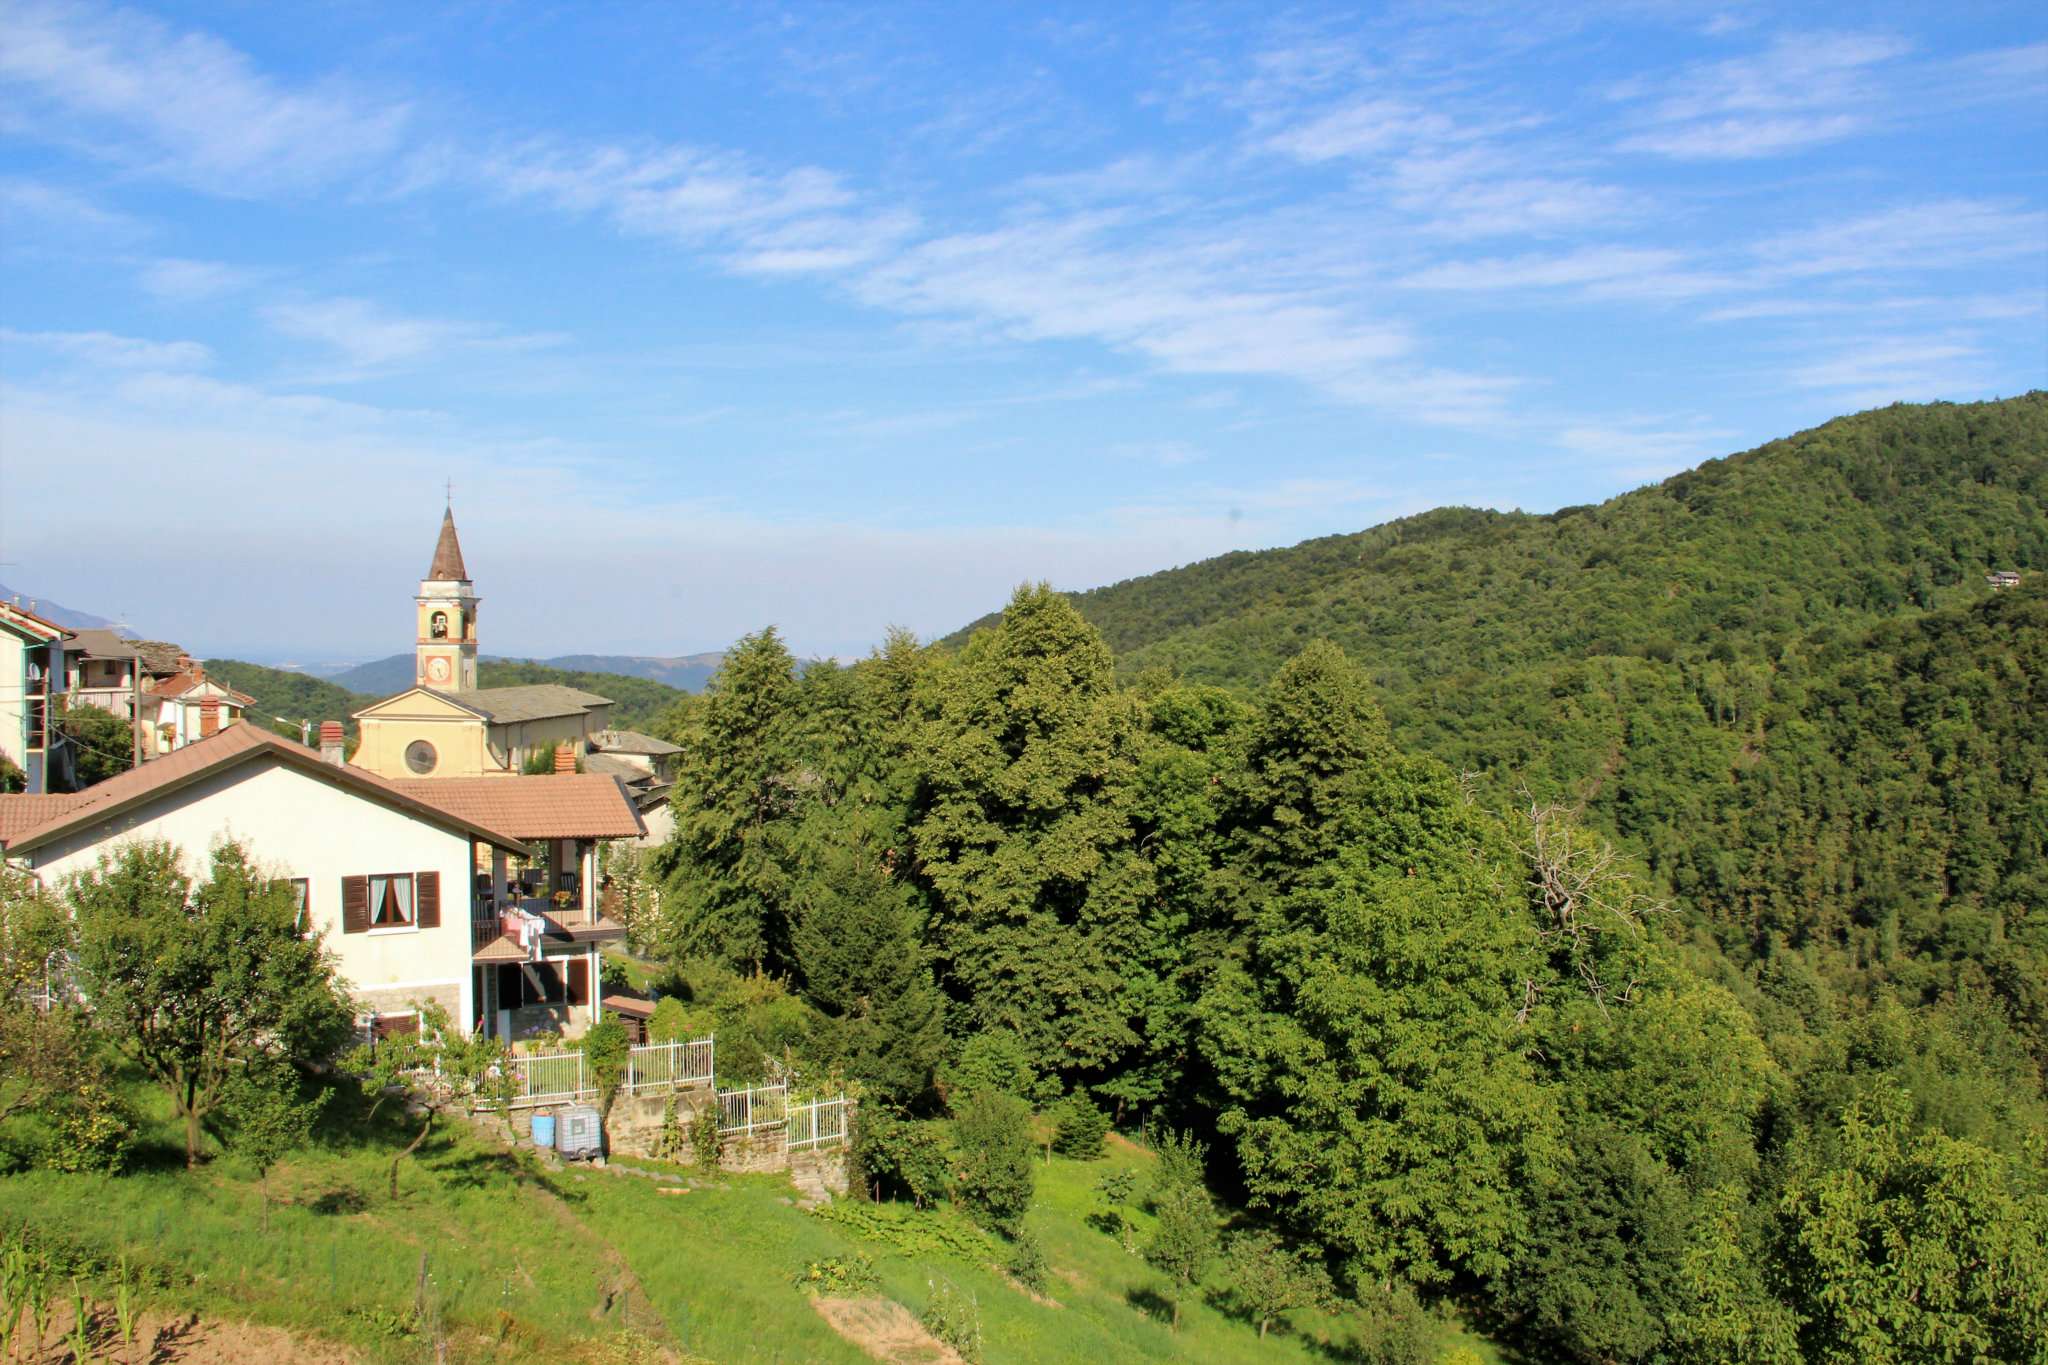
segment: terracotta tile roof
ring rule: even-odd
[[[607,994],[602,997],[602,1005],[605,1010],[644,1019],[653,1017],[656,1002],[641,997],[619,994]]]
[[[444,510],[444,516],[427,579],[431,581],[467,581],[468,577],[452,516],[452,508]]]
[[[164,700],[174,700],[194,689],[209,683],[219,688],[232,700],[243,706],[252,705],[254,698],[238,691],[219,679],[210,679],[206,677],[203,669],[195,669],[177,675],[159,683],[152,695]]]
[[[34,828],[92,800],[91,793],[72,794],[24,794],[0,795],[0,846],[8,843],[18,834]]]
[[[20,852],[59,833],[109,817],[140,802],[241,763],[264,757],[275,758],[304,772],[434,823],[512,850],[523,849],[525,837],[403,788],[416,785],[395,783],[351,766],[326,763],[317,752],[286,740],[250,723],[239,723],[66,798],[0,797],[0,807],[22,800],[65,800],[64,808],[45,807],[37,823],[14,828],[12,817],[0,816],[0,829],[9,852]]]
[[[638,838],[646,833],[632,802],[617,779],[598,773],[398,780],[391,784],[409,795],[493,827],[516,832],[522,839],[577,838],[585,839]]]
[[[8,627],[15,633],[34,639],[40,643],[66,638],[71,633],[62,626],[10,601],[0,601],[0,626]]]

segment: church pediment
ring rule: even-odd
[[[464,704],[445,694],[423,687],[416,687],[375,703],[353,714],[356,720],[488,720],[484,712]]]

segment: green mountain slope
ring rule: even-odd
[[[402,683],[376,691],[358,691],[342,684],[354,680],[353,673],[340,675],[343,683],[233,659],[207,660],[209,675],[224,679],[257,700],[251,711],[276,730],[297,737],[297,726],[277,722],[274,717],[311,720],[342,719],[353,734],[352,713],[411,684],[411,656],[405,656],[407,671]],[[670,707],[689,694],[678,688],[644,678],[608,673],[561,669],[529,662],[488,658],[480,661],[479,684],[487,688],[543,683],[568,685],[613,699],[612,722],[617,728],[645,730],[658,724]]]
[[[1993,567],[2048,568],[2048,392],[2000,402],[1899,406],[1844,418],[1599,504],[1540,516],[1451,508],[1281,550],[1235,554],[1076,595],[1076,604],[1105,634],[1128,671],[1162,664],[1198,681],[1251,684],[1268,676],[1307,639],[1327,636],[1368,666],[1391,694],[1567,659],[1619,654],[1662,659],[1716,651],[1763,656],[1771,642],[1820,625],[1851,629],[1984,592],[1982,574]]]
[[[255,698],[247,714],[277,732],[296,739],[301,737],[300,720],[313,723],[315,742],[320,721],[341,720],[353,734],[352,713],[377,699],[328,681],[291,670],[278,669],[236,659],[210,659],[203,662],[209,676]]]

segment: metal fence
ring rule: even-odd
[[[710,1038],[643,1045],[630,1049],[623,1091],[636,1094],[676,1085],[709,1083],[713,1077],[714,1041]],[[510,1062],[517,1082],[510,1107],[522,1108],[569,1102],[596,1094],[582,1051],[516,1056]]]
[[[846,1101],[844,1095],[834,1098],[794,1103],[787,1106],[787,1146],[792,1149],[828,1146],[843,1143],[847,1136]]]
[[[785,1082],[718,1093],[721,1134],[747,1134],[781,1128],[787,1149],[818,1147],[842,1143],[847,1137],[846,1101],[843,1095],[828,1099],[790,1100]]]
[[[785,1082],[766,1086],[717,1092],[721,1133],[747,1133],[782,1124],[786,1119],[787,1089]]]

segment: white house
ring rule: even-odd
[[[463,1029],[506,1036],[543,1028],[577,1034],[599,1015],[598,946],[623,932],[570,895],[546,908],[510,894],[508,860],[535,856],[534,834],[500,820],[491,802],[450,783],[461,802],[436,800],[432,784],[396,784],[249,725],[236,724],[77,794],[0,797],[0,853],[50,886],[88,870],[127,841],[164,839],[181,849],[194,879],[204,878],[213,847],[232,839],[279,879],[293,884],[306,912],[307,931],[325,938],[369,1028],[386,1033],[416,1027],[416,1002],[437,1001]],[[641,828],[617,783],[571,775],[572,788],[533,778],[522,783],[529,824],[568,822],[580,836]],[[582,852],[581,844],[558,834],[552,862],[558,867]]]

